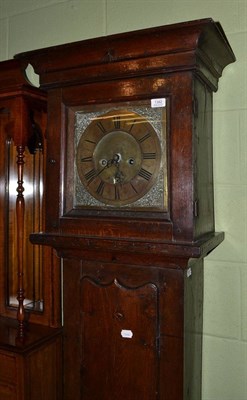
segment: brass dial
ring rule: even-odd
[[[77,147],[76,162],[78,174],[82,183],[87,191],[96,199],[105,204],[118,207],[132,203],[144,196],[153,186],[159,173],[161,160],[161,149],[159,139],[155,130],[149,121],[141,115],[129,110],[112,110],[105,114],[93,119],[83,133],[80,139]]]

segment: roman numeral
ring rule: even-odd
[[[141,143],[150,138],[151,136],[150,132],[149,134],[148,132],[147,134],[143,136],[143,137],[138,140],[139,142],[140,143]]]
[[[135,119],[130,127],[129,132],[130,133],[134,126],[136,122],[136,121]]]
[[[113,118],[114,128],[116,129],[120,129],[121,119],[120,121],[120,116],[116,116]]]
[[[153,174],[148,171],[142,168],[141,168],[138,174],[140,176],[144,179],[148,181],[149,181],[152,176],[152,175]]]
[[[81,158],[81,162],[91,162],[93,160],[92,157],[83,157],[85,158]]]
[[[155,159],[156,157],[156,153],[143,153],[143,159]]]
[[[97,175],[97,173],[95,169],[93,169],[91,170],[85,174],[85,178],[88,182],[89,185],[93,180],[94,180]]]
[[[102,196],[104,191],[105,183],[106,182],[101,181],[97,188],[96,192],[100,195]]]
[[[99,122],[96,124],[99,129],[100,129],[102,133],[106,133],[106,129],[105,128],[101,122]]]
[[[132,183],[131,181],[130,184],[135,193],[138,194],[138,192]]]
[[[120,200],[119,186],[117,185],[115,185],[115,200]]]
[[[96,146],[96,142],[88,139],[84,139],[86,140],[84,141],[92,144],[95,144]]]

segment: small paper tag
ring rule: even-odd
[[[165,107],[166,105],[166,98],[159,98],[155,99],[151,99],[151,108]]]
[[[187,271],[187,277],[190,277],[192,275],[192,271],[191,268],[188,268]]]
[[[124,339],[125,338],[131,339],[133,336],[133,332],[130,330],[123,330],[125,329],[121,330],[121,335]]]

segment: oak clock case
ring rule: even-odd
[[[63,260],[64,326],[63,366],[64,400],[120,399],[145,400],[201,400],[203,285],[203,258],[223,241],[224,234],[214,232],[212,156],[212,99],[224,67],[235,60],[221,26],[210,19],[205,19],[83,41],[19,55],[22,60],[29,60],[40,77],[41,87],[48,92],[49,125],[48,130],[48,169],[46,193],[46,231],[34,233],[30,238],[33,243],[52,246]],[[165,107],[152,107],[151,99],[166,99]]]
[[[123,210],[136,211],[150,210],[155,211],[167,211],[168,198],[167,193],[167,111],[166,100],[162,99],[162,107],[152,106],[151,101],[108,104],[89,107],[84,107],[68,110],[68,141],[66,159],[66,171],[73,171],[73,180],[68,174],[67,181],[66,199],[70,196],[71,200],[66,207],[66,212],[71,212],[71,205],[77,212],[88,210],[106,210],[115,212]],[[73,142],[73,146],[68,144]]]

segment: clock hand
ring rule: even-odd
[[[117,169],[117,170],[115,175],[113,179],[114,184],[122,184],[124,181],[124,175],[120,169],[119,167],[119,165],[120,167],[119,162],[115,165]]]
[[[124,181],[124,176],[122,172],[118,170],[116,173],[114,178],[113,179],[114,184],[120,184],[118,183],[122,184]]]
[[[91,181],[97,177],[105,171],[105,169],[109,168],[113,165],[115,165],[119,170],[119,161],[121,160],[121,156],[119,154],[115,154],[113,158],[107,161],[105,160],[103,160],[105,164],[103,168],[95,174],[95,172],[91,178],[90,179],[88,183],[88,185],[89,185]],[[116,183],[123,182],[123,174],[118,170],[114,179],[114,184]]]
[[[119,166],[120,156],[119,154],[115,154],[113,158],[107,161],[105,160],[106,163],[104,167],[98,172],[96,176],[99,176],[105,169],[109,168],[113,165],[117,166],[118,168]]]
[[[121,161],[121,155],[117,153],[116,153],[111,161],[113,164],[119,166],[119,162]]]
[[[113,164],[109,164],[107,161],[107,164],[95,175],[98,176],[106,169],[108,168]]]

